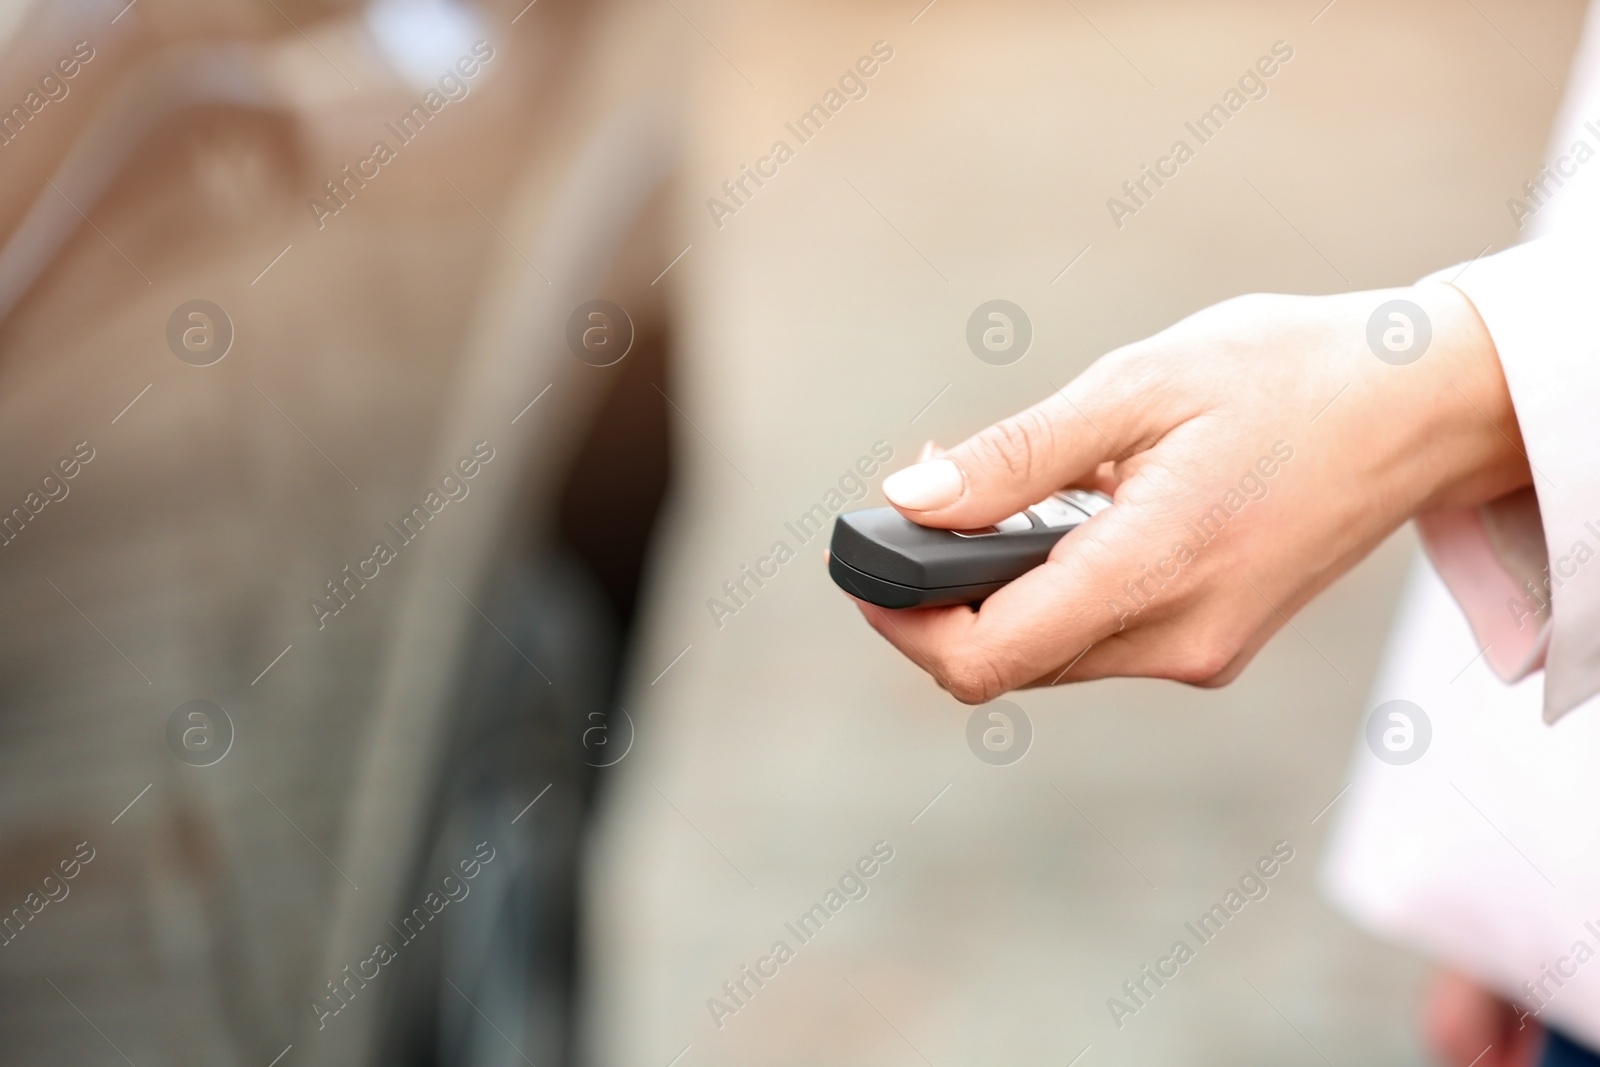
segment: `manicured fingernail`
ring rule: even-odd
[[[888,476],[883,483],[883,491],[891,502],[908,510],[927,511],[944,507],[958,499],[963,492],[963,476],[957,465],[947,459],[938,459],[913,465]]]
[[[938,446],[930,438],[921,448],[917,456],[916,462],[921,463],[934,458],[939,452]]]

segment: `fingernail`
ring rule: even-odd
[[[907,467],[887,477],[883,483],[883,491],[891,502],[908,510],[927,511],[941,508],[957,500],[963,492],[963,476],[957,465],[947,459],[937,459]]]
[[[916,462],[921,463],[933,458],[938,454],[939,450],[934,441],[930,439],[921,447],[917,456]]]

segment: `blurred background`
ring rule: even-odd
[[[948,445],[1060,386],[1100,354],[1229,295],[1396,286],[1516,239],[1506,202],[1536,170],[1583,16],[1577,0],[962,3],[501,0],[8,0],[0,5],[0,459],[0,1062],[17,1063],[592,1065],[1425,1063],[1415,1013],[1426,961],[1364,935],[1318,897],[1317,870],[1414,539],[1404,531],[1302,613],[1227,690],[1109,681],[1013,696],[1033,725],[1026,758],[996,767],[968,748],[966,709],[881,643],[830,580],[801,516],[839,509],[935,441]],[[1275,845],[1293,856],[1246,910],[1120,1027],[1107,1006]],[[1033,329],[1025,355],[997,366],[967,345],[968,317],[994,298],[1019,305]],[[807,940],[787,928],[877,848],[868,887]],[[1216,133],[1190,130],[1267,55],[1278,60]],[[1142,176],[1181,138],[1195,151],[1161,186]]]

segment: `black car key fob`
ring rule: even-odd
[[[1059,491],[1037,504],[984,529],[957,531],[924,527],[911,522],[890,506],[844,513],[836,519],[830,547],[829,571],[836,584],[855,597],[885,608],[926,607],[976,603],[1045,561],[1059,538],[1113,503],[1104,493],[1079,489]]]

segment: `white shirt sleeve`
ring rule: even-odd
[[[1546,668],[1544,717],[1550,722],[1600,692],[1600,424],[1600,330],[1595,309],[1600,300],[1600,246],[1575,235],[1555,235],[1527,243],[1432,278],[1450,281],[1474,303],[1497,347],[1533,473],[1534,489],[1470,512],[1426,515],[1418,523],[1433,560],[1467,614],[1487,660],[1504,679],[1513,680],[1542,665]]]
[[[1552,722],[1600,690],[1600,563],[1591,564],[1600,547],[1600,330],[1594,310],[1600,299],[1600,3],[1590,8],[1543,166],[1506,199],[1506,209],[1529,241],[1509,250],[1430,277],[1454,285],[1473,301],[1496,343],[1533,473],[1535,488],[1466,512],[1424,516],[1417,521],[1431,558],[1466,613],[1485,660],[1504,680],[1513,681],[1544,667],[1544,718]]]

